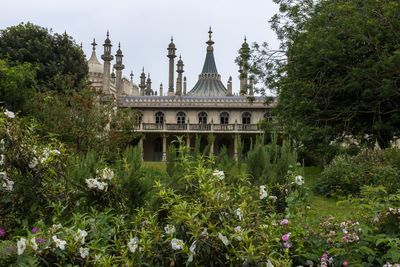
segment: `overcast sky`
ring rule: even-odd
[[[245,35],[250,43],[255,41],[260,42],[267,41],[273,48],[278,46],[275,34],[270,28],[268,21],[278,10],[278,6],[270,0],[154,0],[94,0],[14,0],[1,2],[0,29],[24,22],[31,22],[47,28],[51,28],[55,32],[61,33],[65,31],[75,39],[78,44],[82,43],[86,56],[90,58],[92,38],[96,38],[98,60],[102,52],[102,45],[106,36],[106,31],[110,30],[110,38],[113,45],[112,51],[114,55],[119,41],[124,55],[123,62],[125,66],[124,74],[127,78],[132,69],[134,73],[134,82],[138,83],[139,77],[142,67],[151,74],[154,89],[158,89],[161,81],[164,86],[164,93],[168,85],[168,68],[167,47],[172,35],[177,48],[177,55],[181,54],[188,83],[188,91],[193,87],[202,68],[206,52],[206,42],[208,38],[208,27],[212,26],[217,68],[225,85],[229,77],[232,76],[234,92],[238,92],[239,83],[238,78],[238,67],[234,62]]]

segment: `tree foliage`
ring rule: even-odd
[[[74,89],[74,90],[83,88],[86,84],[88,69],[83,52],[68,33],[61,34],[53,33],[47,29],[28,22],[27,24],[22,23],[18,25],[9,27],[0,31],[0,59],[8,59],[9,62],[15,65],[26,63],[30,63],[37,67],[37,87],[41,90],[51,90],[64,91]]]
[[[266,85],[275,90],[278,95],[278,114],[287,129],[301,137],[306,145],[314,146],[318,144],[326,145],[334,139],[339,139],[348,134],[373,143],[376,139],[382,147],[386,147],[391,139],[399,135],[400,123],[400,35],[398,30],[400,26],[400,2],[393,0],[376,1],[372,0],[357,0],[351,1],[337,0],[314,1],[310,0],[276,0],[280,5],[280,13],[272,18],[271,23],[281,42],[280,51],[271,51],[266,47],[256,46],[254,58],[258,71],[262,73]]]

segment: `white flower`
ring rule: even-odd
[[[304,180],[302,176],[299,175],[295,177],[295,183],[300,186],[304,184]]]
[[[201,233],[201,236],[208,237],[208,230],[205,226]]]
[[[274,267],[274,266],[270,260],[268,258],[267,265],[266,267]]]
[[[138,247],[139,240],[138,237],[134,236],[136,237],[130,239],[128,243],[128,247],[131,252],[134,253],[135,253],[135,252]]]
[[[78,229],[76,234],[74,238],[75,241],[77,242],[81,242],[81,244],[84,244],[85,242],[85,237],[86,237],[88,233],[84,230]]]
[[[241,234],[242,236],[243,230],[242,232],[241,226],[238,226],[234,228],[234,230],[237,235],[235,238],[237,239],[235,240],[241,241],[242,239]]]
[[[56,247],[61,248],[59,249],[63,250],[65,249],[66,241],[60,239],[59,240],[55,234],[53,237],[52,235],[52,238],[55,243]]]
[[[104,180],[112,180],[112,179],[114,176],[114,171],[107,167],[99,171],[98,169],[96,172],[97,178]]]
[[[225,246],[228,246],[230,243],[227,237],[220,233],[218,233],[218,236],[221,241],[222,241]]]
[[[18,240],[17,243],[17,251],[18,255],[22,255],[24,252],[26,248],[26,239],[24,238],[20,238],[19,242]]]
[[[13,189],[14,181],[6,179],[4,180],[3,181],[2,186],[4,190],[11,192]]]
[[[167,235],[171,235],[175,233],[176,230],[174,225],[167,224],[164,228],[165,232]]]
[[[29,164],[29,166],[32,170],[33,169],[39,164],[39,161],[37,157],[34,157]]]
[[[79,251],[81,258],[87,258],[85,257],[89,256],[89,248],[86,248],[80,247]]]
[[[189,255],[188,262],[192,262],[193,261],[193,257],[196,253],[195,254],[196,244],[196,239],[191,245],[189,251]]]
[[[240,221],[243,219],[243,214],[240,208],[237,208],[235,211],[236,215]]]
[[[271,196],[267,197],[271,200],[273,201],[271,202],[276,202],[277,201],[277,197],[275,196]]]
[[[62,228],[63,226],[60,224],[53,224],[51,228],[52,231],[56,231]]]
[[[97,189],[103,191],[107,191],[108,185],[106,182],[102,182],[94,178],[88,178],[90,179],[85,179],[86,185],[87,183],[88,188],[93,189]]]
[[[265,191],[266,187],[267,186],[261,185],[259,188],[259,194],[260,200],[264,199],[264,198],[268,197],[268,194],[266,190]]]
[[[215,176],[220,180],[224,180],[225,176],[223,171],[218,170],[214,170],[213,175],[214,176]]]
[[[177,239],[178,238],[173,238],[171,241],[171,245],[173,250],[181,250],[183,248],[184,244],[183,240]]]
[[[35,237],[34,237],[32,238],[31,238],[30,242],[32,249],[36,251],[38,249],[38,245],[37,245]]]
[[[8,117],[12,119],[16,117],[15,116],[14,112],[6,110],[5,110],[4,114]]]

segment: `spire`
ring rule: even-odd
[[[209,33],[209,40],[205,43],[208,44],[207,50],[213,50],[213,49],[212,45],[216,42],[212,41],[212,33],[213,33],[211,29],[211,25],[209,28],[208,35]]]
[[[133,70],[132,69],[130,75],[130,79],[131,83],[133,83],[133,79],[134,73],[133,75]]]
[[[92,50],[95,51],[96,49],[97,43],[95,42],[95,38],[93,38],[93,42],[91,43],[92,47]]]

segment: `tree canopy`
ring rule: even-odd
[[[374,143],[376,139],[382,148],[388,146],[390,139],[400,135],[400,2],[396,0],[356,0],[352,1],[338,0],[315,1],[309,0],[296,1],[290,0],[276,0],[280,5],[281,14],[274,17],[271,22],[281,41],[280,53],[259,49],[254,55],[262,60],[256,63],[262,63],[269,77],[264,76],[266,84],[275,89],[278,95],[277,113],[286,127],[310,144],[321,143],[327,144],[334,139],[339,139],[348,134]]]
[[[47,29],[30,23],[22,23],[18,25],[9,27],[0,31],[0,59],[7,59],[11,65],[16,65],[25,63],[29,63],[36,67],[37,71],[37,86],[41,91],[50,90],[64,91],[73,89],[78,90],[86,86],[88,69],[83,51],[67,33],[61,34],[53,33]]]

